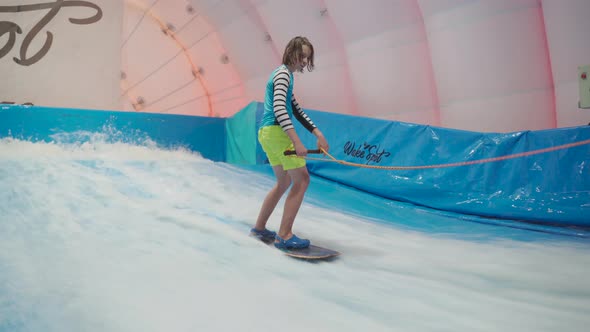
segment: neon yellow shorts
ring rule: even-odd
[[[270,165],[273,166],[282,165],[284,170],[288,170],[303,167],[307,164],[304,158],[294,155],[286,156],[282,153],[287,150],[294,150],[294,147],[290,139],[278,124],[270,126],[261,127],[258,132],[258,139],[262,147],[268,158]]]

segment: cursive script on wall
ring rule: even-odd
[[[49,31],[46,32],[46,38],[44,44],[38,52],[29,56],[28,49],[31,43],[42,29],[58,14],[62,7],[87,7],[95,9],[96,13],[94,16],[86,18],[68,18],[71,23],[80,25],[85,24],[85,25],[94,23],[98,21],[102,18],[102,11],[99,6],[89,1],[75,0],[58,0],[53,2],[24,5],[6,6],[0,6],[0,13],[10,13],[25,12],[49,9],[48,13],[34,25],[32,29],[27,33],[20,47],[20,57],[13,57],[14,61],[23,66],[29,66],[41,60],[48,52],[51,47],[53,40],[53,34]],[[20,26],[15,23],[7,21],[0,21],[0,38],[8,33],[8,39],[5,45],[0,48],[0,59],[7,55],[15,45],[17,34],[24,33]]]
[[[358,144],[354,142],[347,141],[344,146],[344,153],[352,157],[366,160],[366,165],[372,162],[378,164],[385,158],[391,156],[390,152],[385,151],[385,149],[381,149],[378,145],[366,143]]]

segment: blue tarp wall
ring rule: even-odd
[[[590,226],[590,134],[590,126],[536,131],[527,131],[507,133],[480,133],[413,124],[324,113],[307,109],[308,113],[329,140],[331,155],[336,159],[368,166],[385,168],[368,168],[321,161],[309,161],[310,172],[355,188],[388,198],[443,210],[494,218],[502,218],[567,226]],[[315,138],[310,135],[303,135],[305,145],[315,148]],[[563,145],[585,141],[582,145],[558,148]],[[386,169],[393,166],[407,167],[409,169]],[[431,169],[418,167],[440,165]],[[303,130],[301,126],[296,126],[299,133]]]
[[[528,221],[561,226],[590,226],[590,141],[578,146],[559,148],[563,145],[590,140],[590,126],[585,126],[547,130],[504,133],[482,133],[330,113],[306,109],[307,113],[326,136],[330,145],[329,154],[337,160],[355,164],[347,165],[331,161],[310,160],[307,165],[311,173],[382,197],[442,210],[493,218]],[[250,155],[249,161],[265,162],[265,156],[255,138],[263,108],[263,103],[252,103],[247,107],[249,120],[239,120],[251,134],[247,140],[241,140],[233,147]],[[310,149],[317,149],[315,137],[307,132],[299,123],[295,122],[296,129],[304,144]]]
[[[194,151],[198,151],[203,157],[216,161],[226,161],[225,119],[206,117],[145,113],[88,110],[15,105],[0,105],[0,138],[7,137],[33,141],[55,141],[59,134],[77,132],[105,133],[108,140],[135,144],[142,143],[149,139],[162,148],[176,148],[180,147]],[[84,135],[72,138],[77,139]]]
[[[436,209],[493,218],[519,220],[563,226],[590,227],[590,144],[560,147],[565,144],[590,140],[590,126],[584,126],[549,130],[506,133],[480,133],[336,114],[306,109],[307,113],[324,133],[330,144],[330,153],[335,159],[355,164],[345,165],[330,161],[308,161],[309,171],[314,174],[386,198],[408,202]],[[266,159],[256,139],[263,104],[254,102],[229,119],[159,114],[79,110],[24,106],[0,106],[0,137],[10,136],[30,140],[52,140],[52,134],[81,130],[95,132],[107,131],[120,133],[113,140],[123,138],[133,144],[147,136],[163,148],[181,146],[201,153],[205,158],[237,164],[264,164]],[[310,149],[315,148],[315,138],[296,122],[296,128],[303,142]],[[392,169],[404,166],[408,169]]]

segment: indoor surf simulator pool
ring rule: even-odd
[[[265,328],[298,331],[583,331],[590,321],[590,251],[588,225],[590,207],[588,165],[590,126],[505,134],[483,134],[310,111],[316,123],[322,124],[331,146],[328,156],[314,155],[308,164],[313,177],[294,230],[314,243],[341,251],[342,255],[331,261],[311,263],[290,258],[247,236],[263,199],[274,180],[254,137],[260,104],[254,102],[230,119],[5,105],[0,108],[0,331],[253,331]],[[267,225],[272,229],[279,227],[281,202]],[[302,136],[307,146],[314,146],[311,137]]]

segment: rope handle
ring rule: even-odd
[[[322,150],[318,149],[315,149],[311,150],[307,150],[307,153],[310,154],[318,154],[323,153]],[[288,150],[284,152],[285,157],[286,156],[291,155],[296,155],[296,151],[292,150]]]

